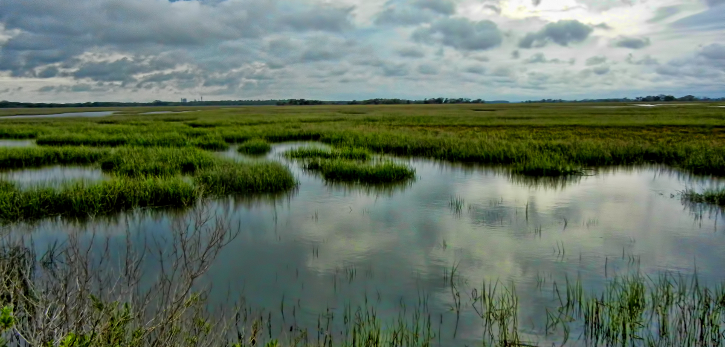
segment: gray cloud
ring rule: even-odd
[[[404,7],[405,8],[392,7],[388,7],[376,15],[375,24],[380,25],[403,26],[410,26],[430,22],[434,16],[430,12]]]
[[[439,73],[439,69],[437,66],[430,64],[422,64],[418,66],[418,72],[425,75],[435,75]]]
[[[607,61],[607,57],[603,56],[595,56],[588,58],[585,63],[588,66],[590,66],[602,64],[606,62]]]
[[[634,56],[630,53],[626,59],[627,63],[635,65],[658,65],[659,63],[658,59],[653,58],[649,55],[647,55],[643,58],[639,60],[635,60]]]
[[[412,37],[415,41],[430,44],[438,43],[452,47],[459,50],[469,51],[476,50],[488,50],[501,44],[503,36],[494,22],[486,20],[475,22],[462,18],[445,18],[435,22],[427,28],[420,28],[413,32]]]
[[[695,31],[716,31],[725,30],[725,21],[722,20],[725,18],[725,6],[715,6],[724,2],[725,0],[720,0],[711,2],[711,8],[705,11],[680,19],[670,24],[670,27],[678,30]]]
[[[463,71],[469,73],[482,75],[485,74],[486,70],[485,67],[478,65],[473,65],[465,68]]]
[[[280,22],[294,30],[301,31],[313,30],[320,31],[338,32],[351,29],[353,26],[350,20],[350,16],[353,8],[338,8],[324,7],[322,8],[314,8],[302,13],[289,14],[283,17]]]
[[[407,58],[421,58],[425,57],[425,52],[418,48],[414,47],[406,47],[397,50],[397,54],[402,57]]]
[[[546,46],[549,42],[553,42],[562,46],[567,46],[572,43],[578,43],[586,40],[593,30],[591,27],[575,20],[561,20],[557,22],[548,24],[538,32],[529,33],[519,41],[519,47],[524,48],[541,47]]]
[[[549,64],[547,63],[556,64],[572,64],[574,63],[574,59],[572,59],[568,61],[563,61],[557,58],[551,59],[547,59],[543,53],[537,53],[522,61],[526,64]]]
[[[673,16],[677,14],[681,11],[680,6],[669,6],[665,7],[661,7],[656,10],[655,15],[646,22],[650,23],[656,23]]]
[[[725,0],[705,0],[708,5],[712,7],[723,5],[725,5]]]
[[[44,69],[36,75],[38,76],[36,77],[43,78],[50,78],[55,77],[59,74],[59,70],[56,66],[51,66]]]
[[[408,66],[405,64],[387,64],[382,67],[383,73],[384,76],[393,77],[406,76],[408,73]]]
[[[455,5],[453,2],[446,0],[418,0],[414,2],[415,6],[422,9],[426,9],[445,15],[451,15],[455,13]]]
[[[517,50],[513,50],[515,51],[512,51],[511,55],[512,59],[519,59],[520,57],[520,52]]]
[[[540,5],[542,0],[532,0],[532,4],[535,6],[536,6]]]
[[[719,44],[711,44],[707,46],[703,47],[699,54],[701,56],[711,60],[721,60],[725,61],[725,45]]]
[[[614,39],[610,42],[612,46],[616,47],[634,49],[640,49],[649,46],[651,43],[649,38],[639,38],[633,37],[621,36]]]

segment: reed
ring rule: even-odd
[[[296,180],[288,168],[278,163],[243,163],[221,162],[214,166],[202,170],[195,175],[194,180],[197,185],[204,188],[205,194],[218,195],[223,195],[257,193],[272,193],[286,191],[294,188],[297,184]]]

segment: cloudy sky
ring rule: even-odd
[[[185,1],[147,0],[1,0],[0,5],[0,100],[29,101],[138,101],[192,99],[203,96],[205,100],[236,99],[303,98],[333,100],[384,97],[415,98],[443,96],[519,100],[547,98],[618,97],[665,93],[725,97],[725,0],[203,0]]]

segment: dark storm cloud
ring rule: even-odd
[[[491,49],[501,44],[503,36],[495,23],[488,20],[484,20],[476,22],[461,18],[444,18],[433,23],[428,27],[420,28],[413,32],[412,37],[414,41],[430,44],[438,43],[452,47],[456,49],[466,51]]]
[[[50,66],[50,67],[44,69],[40,72],[38,73],[37,77],[42,78],[50,78],[55,77],[59,74],[59,70],[58,68],[54,66]]]
[[[612,46],[616,47],[634,49],[641,49],[646,47],[650,45],[651,43],[649,38],[642,38],[621,36],[615,39],[610,42]]]
[[[586,40],[593,30],[591,27],[575,20],[561,20],[557,22],[548,24],[538,32],[529,33],[519,41],[519,47],[524,48],[541,47],[546,46],[549,42],[553,42],[562,46],[567,46],[572,43],[578,43]]]
[[[101,62],[88,62],[81,64],[78,68],[72,75],[75,79],[82,79],[87,78],[96,81],[123,81],[125,82],[134,80],[133,76],[140,73],[145,73],[160,70],[171,69],[176,65],[170,61],[152,59],[150,62],[140,62],[125,58],[118,60],[109,62],[105,61]]]

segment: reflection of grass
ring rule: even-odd
[[[686,201],[694,203],[705,203],[717,205],[721,206],[725,206],[725,190],[708,190],[701,193],[698,193],[692,190],[687,190],[682,194],[682,198]]]
[[[361,182],[364,183],[382,183],[403,181],[411,179],[415,177],[415,170],[407,166],[391,162],[383,162],[372,164],[363,163],[338,159],[334,160],[315,159],[305,163],[305,168],[312,171],[320,172],[325,179],[332,181]]]
[[[253,139],[244,142],[239,146],[238,151],[241,153],[253,155],[262,155],[268,153],[271,149],[271,145],[266,141],[262,139]]]

